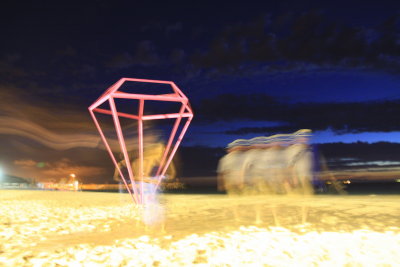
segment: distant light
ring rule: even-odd
[[[39,168],[44,168],[46,165],[46,163],[44,162],[39,162],[35,165]]]
[[[74,174],[70,174],[71,177],[74,178],[77,176]]]
[[[347,180],[342,182],[345,184],[350,184],[352,182],[349,180]]]
[[[396,182],[400,183],[400,179],[396,179]]]

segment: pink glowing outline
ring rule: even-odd
[[[136,204],[144,204],[143,171],[143,121],[147,120],[170,119],[176,119],[172,131],[156,174],[157,181],[153,194],[156,191],[176,152],[186,132],[193,117],[193,112],[190,106],[188,99],[176,85],[173,81],[168,81],[128,78],[122,78],[110,87],[89,107],[89,111],[104,144],[129,193]],[[119,117],[121,117],[138,120],[139,168],[137,176],[140,185],[139,193],[136,189],[136,185],[132,168],[130,162],[124,136],[120,124]],[[127,181],[122,172],[108,143],[95,115],[95,112],[102,114],[112,115],[115,128],[117,133],[118,139],[127,167],[129,178],[131,182],[132,191],[129,187]],[[169,84],[175,93],[169,94],[154,95],[142,94],[133,94],[117,91],[125,82],[135,82],[152,83]],[[160,114],[150,115],[144,115],[144,105],[146,100],[160,101],[179,102],[182,104],[179,113]],[[115,99],[130,99],[139,100],[138,115],[134,115],[120,112],[117,111],[115,104]],[[177,139],[173,146],[173,143],[182,118],[188,118]],[[107,101],[109,102],[110,110],[97,108]]]

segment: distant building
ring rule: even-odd
[[[11,189],[28,188],[30,183],[26,180],[20,177],[18,177],[10,175],[2,175],[0,178],[0,189]]]

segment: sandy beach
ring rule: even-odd
[[[167,194],[159,196],[159,203],[142,208],[134,206],[127,194],[109,193],[12,190],[1,190],[0,195],[0,266],[221,266],[400,266],[400,196],[371,195],[353,196],[267,197],[263,196],[231,197],[224,195]]]

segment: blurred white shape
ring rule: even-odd
[[[231,151],[221,158],[218,166],[219,180],[218,185],[221,190],[227,190],[227,192],[236,192],[241,190],[243,185],[243,168],[245,153],[238,149],[236,149]]]
[[[312,182],[313,176],[313,154],[308,144],[308,139],[311,135],[311,131],[307,129],[303,129],[291,134],[280,134],[267,137],[263,136],[254,138],[249,140],[239,139],[233,142],[228,145],[227,154],[221,158],[218,167],[218,189],[229,193],[250,194],[287,194],[292,193],[313,194]]]

